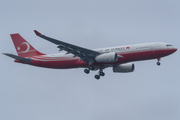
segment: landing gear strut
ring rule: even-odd
[[[89,70],[94,70],[95,69],[94,66],[90,65],[89,68]]]
[[[100,69],[99,74],[101,76],[105,76],[105,72],[104,74],[103,69]]]

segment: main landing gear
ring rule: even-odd
[[[100,79],[100,76],[105,76],[105,74],[101,68],[97,75],[93,76],[98,80]]]
[[[88,69],[86,69],[83,71],[87,74],[89,74],[90,70]]]
[[[158,60],[157,64],[159,67],[161,63],[159,62],[161,58],[156,59]]]
[[[89,68],[90,70],[94,70],[95,69],[94,66],[90,65]]]
[[[96,73],[95,77],[94,75],[95,79],[99,80],[100,78],[100,76],[105,76],[105,72],[104,74],[103,69],[100,69],[98,73],[97,75]],[[91,73],[90,72],[90,70],[94,70],[95,68],[93,66],[89,66],[89,68],[88,69],[84,69],[84,72],[87,74]]]
[[[88,74],[89,74],[90,70],[94,70],[95,69],[94,66],[90,65],[89,68],[84,70],[85,73]]]

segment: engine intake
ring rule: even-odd
[[[129,72],[133,72],[135,68],[135,65],[132,63],[128,63],[124,64],[121,64],[113,67],[113,72],[125,73]]]
[[[107,63],[116,62],[118,58],[117,53],[111,52],[110,53],[106,53],[96,56],[95,59],[96,62],[105,63]]]

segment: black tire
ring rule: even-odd
[[[100,76],[99,75],[95,75],[95,77],[98,81],[100,78]]]
[[[83,71],[87,74],[89,74],[90,71],[87,69],[86,69]]]
[[[105,76],[105,73],[104,72],[100,72],[99,75],[101,76]]]
[[[157,65],[160,66],[160,62],[157,62]]]

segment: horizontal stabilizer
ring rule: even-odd
[[[31,59],[30,58],[26,58],[18,56],[12,54],[6,53],[2,53],[5,55],[15,59],[22,62],[26,63],[30,63],[31,61]]]

